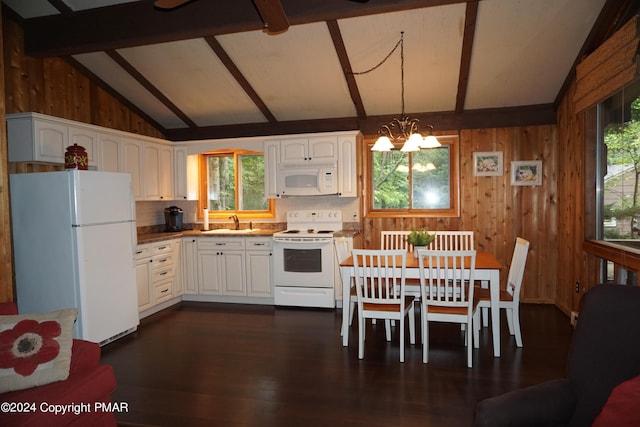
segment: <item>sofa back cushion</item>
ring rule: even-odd
[[[67,379],[69,373],[72,349],[73,335],[73,327],[77,314],[77,309],[68,309],[53,312],[27,315],[18,315],[0,316],[0,393],[10,391],[25,389]]]
[[[585,294],[571,346],[568,363],[568,376],[574,388],[577,398],[575,411],[569,425],[574,426],[584,426],[591,425],[603,406],[615,386],[640,374],[640,287],[621,285],[598,285]]]

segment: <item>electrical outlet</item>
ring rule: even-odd
[[[354,222],[358,222],[359,220],[359,214],[357,210],[354,210],[352,214],[352,219]]]
[[[577,323],[579,315],[579,313],[575,311],[572,311],[571,314],[570,318],[570,322],[573,327],[575,327]]]
[[[575,292],[578,293],[580,292],[580,283],[581,282],[577,281],[575,283]]]

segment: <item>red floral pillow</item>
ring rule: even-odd
[[[635,427],[640,425],[640,375],[618,385],[613,389],[607,401],[599,414],[594,421],[593,427],[608,427],[612,426],[619,427]]]
[[[48,313],[24,315],[0,316],[0,393],[9,391],[25,389],[67,379],[69,373],[73,335],[73,327],[77,314],[77,309],[68,309]]]

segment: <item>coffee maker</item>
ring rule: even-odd
[[[164,209],[164,213],[165,219],[165,231],[183,231],[183,210],[176,206],[171,206]]]

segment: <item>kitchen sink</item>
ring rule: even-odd
[[[234,229],[215,229],[201,232],[203,233],[201,234],[250,234],[254,232],[258,231],[261,229],[257,229],[253,228],[255,229],[242,229],[238,230]]]

